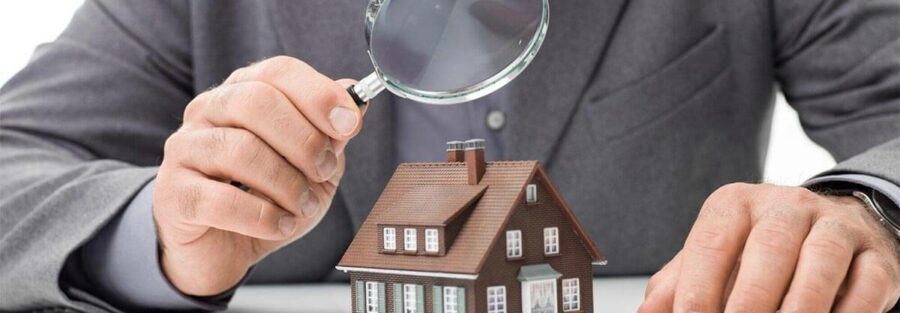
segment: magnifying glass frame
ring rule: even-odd
[[[539,50],[545,38],[549,22],[549,0],[541,0],[542,10],[541,17],[535,33],[530,40],[525,50],[514,60],[501,71],[479,83],[459,90],[443,91],[428,91],[405,87],[399,82],[379,70],[378,64],[369,48],[367,51],[374,67],[375,71],[347,89],[351,96],[358,105],[363,105],[385,89],[401,97],[428,104],[443,105],[455,104],[474,100],[487,95],[501,88],[518,76],[531,62]],[[367,7],[365,23],[366,27],[366,39],[371,44],[371,33],[379,10],[392,0],[372,0]]]

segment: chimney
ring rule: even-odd
[[[465,158],[464,157],[464,143],[461,141],[447,141],[447,162],[464,162]]]
[[[485,161],[485,143],[484,139],[471,139],[464,142],[465,158],[468,176],[468,184],[473,185],[477,185],[485,173],[486,162]]]

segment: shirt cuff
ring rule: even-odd
[[[861,174],[837,174],[835,175],[829,175],[813,178],[804,183],[804,186],[818,186],[827,187],[832,184],[839,183],[847,184],[847,183],[869,188],[883,195],[900,208],[900,186],[884,179],[873,176]]]
[[[83,269],[87,277],[95,286],[99,297],[123,309],[196,310],[222,310],[226,308],[237,286],[219,295],[210,297],[191,297],[180,292],[167,280],[160,266],[157,233],[152,213],[152,198],[154,187],[154,181],[150,181],[140,191],[123,212],[112,220],[92,239],[82,248]]]

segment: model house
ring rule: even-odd
[[[537,161],[485,161],[483,139],[448,143],[447,162],[403,164],[399,166],[337,267],[350,274],[354,313],[461,313],[468,312],[501,313],[524,312],[529,313],[592,312],[592,264],[605,264],[605,259],[555,188]]]

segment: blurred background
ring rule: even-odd
[[[0,1],[0,70],[0,86],[4,83],[27,63],[34,49],[40,44],[52,41],[67,25],[72,15],[82,2],[81,0],[18,0],[16,1]],[[772,183],[794,185],[800,184],[809,177],[834,165],[834,160],[826,151],[809,140],[800,127],[795,111],[788,106],[783,98],[779,95],[774,115],[772,135],[768,152],[765,180]]]

